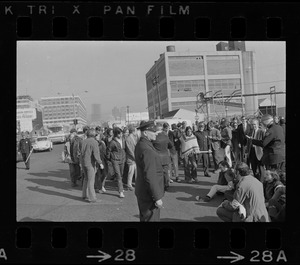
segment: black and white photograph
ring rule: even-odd
[[[285,171],[286,77],[286,42],[281,41],[41,41],[21,40],[16,43],[16,116],[16,222],[285,222],[286,185]]]

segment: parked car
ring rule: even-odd
[[[44,151],[46,150],[51,151],[53,148],[53,144],[49,137],[47,136],[41,136],[37,137],[36,141],[33,145],[33,151],[35,152],[40,151]]]

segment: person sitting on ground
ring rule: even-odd
[[[213,199],[213,198],[216,194],[218,192],[224,193],[225,191],[232,190],[234,187],[233,181],[235,176],[233,171],[229,170],[228,171],[225,175],[226,181],[227,181],[227,185],[219,185],[217,184],[212,186],[212,187],[208,193],[205,197],[197,196],[196,195],[196,200],[202,202],[208,202]],[[222,167],[221,164],[220,167]]]
[[[286,188],[285,173],[283,172],[284,173],[279,173],[280,180],[283,185],[284,186],[281,186],[277,187],[275,192],[271,199],[268,202],[268,211],[270,218],[272,222],[281,222],[285,221],[285,215],[286,195]]]
[[[279,176],[276,171],[270,170],[266,170],[265,174],[265,178],[263,183],[264,189],[264,193],[266,205],[267,209],[269,200],[273,198],[274,195],[277,190],[278,189],[284,186],[282,182],[280,181]]]
[[[217,214],[219,218],[226,222],[270,222],[269,216],[264,201],[263,187],[262,183],[250,174],[250,170],[247,164],[243,162],[239,162],[236,167],[236,179],[239,181],[236,185],[236,190],[233,197],[232,203],[227,200],[223,201],[221,205],[217,209]]]

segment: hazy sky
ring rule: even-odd
[[[37,100],[42,97],[72,94],[79,95],[86,104],[88,111],[88,115],[91,114],[91,104],[100,102],[103,115],[111,114],[112,107],[130,106],[130,112],[142,112],[147,111],[147,100],[145,75],[150,68],[158,58],[160,54],[165,52],[168,45],[175,45],[176,51],[215,51],[217,42],[180,41],[176,42],[154,41],[141,42],[123,41],[18,41],[17,46],[17,95],[28,94]],[[258,88],[259,92],[268,92],[271,86],[276,86],[276,91],[285,91],[286,63],[285,42],[246,42],[246,50],[255,52]],[[285,96],[277,95],[277,102],[280,107],[285,106]],[[89,93],[84,93],[85,89]]]

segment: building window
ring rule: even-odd
[[[204,64],[203,57],[201,56],[169,56],[169,70],[170,76],[187,76],[200,75],[204,75]]]
[[[236,74],[240,74],[240,63],[239,56],[220,56],[214,55],[216,56],[207,56],[207,69],[208,75],[217,75]]]
[[[170,81],[171,91],[171,96],[172,98],[191,97],[196,97],[201,92],[205,91],[205,80],[183,80],[179,81]]]

